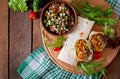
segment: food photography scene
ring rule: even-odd
[[[0,17],[0,60],[1,58],[0,65],[0,79],[120,79],[120,49],[120,0],[1,0],[0,3],[0,10],[1,8]]]

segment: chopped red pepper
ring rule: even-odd
[[[53,50],[56,51],[60,51],[61,49],[61,47],[54,47]]]
[[[33,20],[37,18],[37,13],[35,12],[31,12],[29,15],[30,20]]]
[[[93,59],[98,59],[102,57],[102,53],[97,51],[96,51],[94,52],[93,53]]]

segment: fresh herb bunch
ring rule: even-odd
[[[96,61],[92,60],[92,61],[85,63],[87,62],[84,63],[80,62],[77,67],[77,69],[81,69],[89,76],[93,75],[94,74],[98,74],[99,72],[99,79],[102,75],[105,76],[106,69],[105,68],[104,66],[103,68],[103,64],[105,59],[101,59],[100,61]],[[100,71],[97,71],[97,69],[100,69]]]
[[[80,14],[81,16],[81,14],[85,17],[96,22],[98,24],[102,26],[104,26],[104,33],[110,37],[113,38],[115,33],[115,30],[113,26],[116,24],[116,20],[112,18],[111,17],[113,10],[113,8],[108,8],[104,10],[102,10],[103,6],[98,6],[94,7],[90,4],[89,0],[86,0],[86,3],[84,3],[80,0],[75,0],[71,2],[71,3]]]

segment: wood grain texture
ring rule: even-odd
[[[116,57],[115,58],[109,65],[106,69],[107,69],[107,75],[106,79],[120,79],[120,62],[119,64],[120,60],[120,49]]]
[[[9,72],[10,70],[9,75],[10,79],[19,79],[20,77],[19,75],[18,77],[17,70],[18,67],[22,62],[31,52],[31,35],[32,37],[31,33],[31,29],[32,31],[31,26],[31,22],[28,17],[29,11],[24,13],[17,12],[13,12],[13,10],[10,10],[10,51],[9,55],[10,55],[9,59],[10,57],[9,61],[10,63],[9,67],[10,65],[9,70],[10,68]]]
[[[42,42],[41,35],[39,27],[39,19],[34,20],[32,24],[30,20],[29,21],[28,15],[30,11],[24,13],[16,12],[12,11],[14,10],[10,10],[10,14],[8,11],[8,0],[0,0],[0,79],[8,79],[8,75],[9,75],[9,79],[21,79],[21,78],[17,73],[17,69],[21,63],[30,53],[41,45],[42,45]],[[107,67],[107,75],[106,79],[120,79],[120,74],[119,76],[120,70],[120,50],[119,52],[115,58]],[[9,22],[11,24],[8,24],[8,20]],[[8,64],[9,66],[9,71],[8,68]],[[98,3],[97,1],[94,3]],[[8,29],[8,25],[10,25],[9,27]],[[11,16],[10,17],[10,18],[7,17]],[[9,64],[8,61],[8,59],[9,60]],[[120,32],[120,27],[119,30]],[[65,0],[67,1],[69,0]],[[34,27],[31,27],[32,26]],[[8,38],[9,37],[11,38]],[[8,51],[9,50],[11,51]],[[9,56],[9,59],[8,58]]]
[[[37,19],[33,21],[33,50],[34,50],[41,46],[42,44],[42,39],[40,29],[40,19]]]
[[[7,0],[0,0],[0,79],[7,79],[8,77],[8,13]]]

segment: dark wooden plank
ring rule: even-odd
[[[17,70],[17,69],[20,64],[31,52],[31,33],[32,35],[31,30],[32,30],[31,27],[31,22],[28,17],[28,15],[30,11],[24,13],[16,12],[12,11],[14,10],[10,10],[10,54],[9,52],[10,58],[9,56],[10,60],[9,58],[10,65],[9,69],[10,69],[9,71],[10,79],[19,79],[20,77],[19,75],[18,77]]]
[[[108,64],[110,65],[106,68],[107,70],[107,79],[120,79],[120,50],[117,55],[113,61],[112,60],[111,64]]]
[[[42,44],[42,39],[40,29],[40,19],[39,18],[33,21],[33,50],[34,50],[41,46]]]
[[[0,0],[0,79],[7,79],[8,77],[8,13],[7,0]]]

